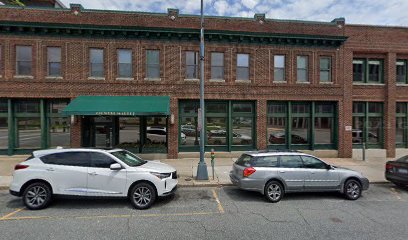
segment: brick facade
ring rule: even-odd
[[[352,101],[375,101],[384,103],[384,146],[389,157],[395,156],[395,102],[408,102],[408,86],[396,86],[395,61],[400,58],[408,59],[408,29],[404,28],[347,25],[340,19],[330,23],[324,23],[268,20],[260,22],[254,19],[208,18],[205,22],[206,29],[214,31],[227,31],[259,33],[341,37],[348,37],[344,44],[338,47],[292,44],[237,43],[214,40],[206,42],[205,75],[205,98],[216,100],[249,100],[256,101],[256,146],[260,149],[267,148],[266,123],[266,111],[267,101],[273,100],[286,101],[337,101],[338,111],[338,157],[352,157],[352,133],[345,130],[346,126],[352,126]],[[170,108],[175,123],[169,124],[168,139],[168,158],[176,158],[178,154],[178,101],[185,99],[199,99],[199,82],[185,80],[185,51],[199,51],[199,39],[182,40],[134,38],[128,39],[115,37],[116,32],[111,35],[94,38],[90,35],[72,36],[49,36],[45,33],[21,35],[11,34],[0,34],[1,57],[0,62],[0,98],[65,98],[72,99],[80,95],[166,95],[171,97]],[[126,13],[110,11],[93,11],[76,8],[61,10],[29,9],[20,9],[0,7],[0,23],[9,22],[35,23],[70,24],[82,24],[88,26],[112,26],[198,30],[199,26],[199,17],[178,15],[178,12],[171,12],[175,20],[164,14]],[[352,60],[356,57],[372,57],[384,59],[384,84],[372,84],[353,85],[353,69]],[[30,45],[33,50],[33,79],[15,77],[15,45]],[[46,47],[62,47],[62,79],[47,78]],[[117,80],[117,49],[132,49],[133,80]],[[104,48],[104,80],[91,79],[89,75],[89,48]],[[146,80],[146,50],[160,49],[160,81]],[[248,53],[250,57],[250,82],[236,82],[236,53]],[[224,52],[224,81],[211,81],[211,52]],[[332,83],[319,83],[319,56],[330,56],[332,61],[331,72]],[[286,83],[274,82],[273,55],[285,55],[285,69]],[[296,61],[297,55],[308,56],[308,73],[309,83],[296,83],[297,68]],[[76,147],[81,146],[81,119],[77,116],[71,130],[71,146]],[[0,31],[7,31],[6,27],[0,27]],[[80,12],[74,15],[74,10]]]

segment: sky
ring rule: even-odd
[[[252,18],[255,13],[265,13],[267,18],[319,21],[328,22],[338,17],[345,17],[346,23],[353,24],[362,24],[396,26],[408,26],[408,0],[204,0],[205,8],[204,12],[206,15],[221,16],[244,17]],[[200,14],[200,0],[94,0],[61,0],[67,7],[71,3],[78,3],[87,9],[123,10],[132,11],[141,11],[166,13],[168,8],[175,8],[179,9],[180,14]]]

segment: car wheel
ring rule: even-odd
[[[42,182],[37,182],[29,185],[24,191],[22,197],[23,195],[23,202],[26,207],[31,210],[38,210],[47,207],[51,200],[52,194],[50,187],[46,184]]]
[[[350,200],[357,200],[361,195],[361,184],[357,181],[353,179],[352,179],[350,180],[349,180],[345,183],[344,188],[345,197]]]
[[[396,186],[400,188],[404,188],[408,186],[404,184],[398,183],[393,182]]]
[[[130,193],[130,200],[133,206],[137,209],[146,209],[150,208],[155,201],[156,199],[156,192],[152,185],[148,183],[140,183],[135,185],[132,189]]]
[[[277,202],[279,202],[282,198],[284,194],[284,190],[282,184],[276,181],[271,181],[266,184],[264,193],[267,200],[274,203]]]

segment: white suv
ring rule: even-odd
[[[136,209],[147,209],[154,203],[157,197],[173,194],[176,190],[178,181],[176,170],[172,167],[166,164],[155,161],[146,161],[125,150],[119,149],[110,150],[92,149],[52,149],[36,151],[25,161],[15,166],[12,182],[10,186],[10,194],[17,196],[21,196],[26,207],[33,210],[45,208],[50,202],[53,195],[63,195],[93,197],[127,197]]]

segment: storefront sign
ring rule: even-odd
[[[108,115],[123,116],[133,116],[136,114],[133,112],[96,112],[95,115]]]

